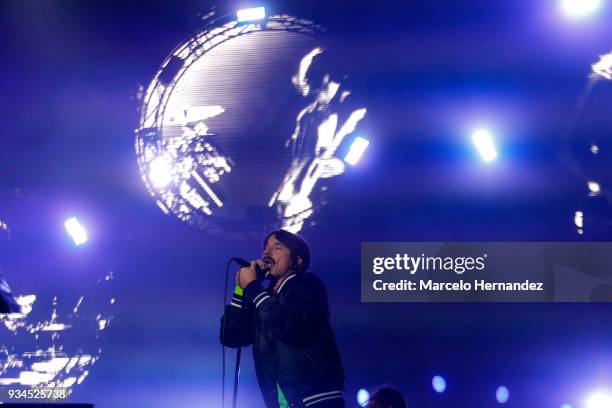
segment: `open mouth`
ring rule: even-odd
[[[272,267],[275,263],[273,259],[270,257],[264,257],[262,260],[268,267]]]

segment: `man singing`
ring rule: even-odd
[[[300,237],[284,230],[270,232],[263,241],[263,259],[252,261],[250,267],[241,268],[236,275],[236,288],[230,305],[226,305],[225,312],[221,325],[221,341],[223,345],[234,348],[253,344],[253,354],[258,382],[267,407],[344,408],[344,372],[329,320],[329,311],[326,292],[321,280],[315,275],[307,272],[310,264],[310,251],[306,242]],[[266,272],[266,277],[272,281],[269,289],[265,289],[257,278],[257,266]]]

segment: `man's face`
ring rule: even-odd
[[[292,269],[291,256],[290,250],[273,235],[268,238],[263,255],[263,260],[270,265],[270,273],[273,277],[278,278],[286,274]]]

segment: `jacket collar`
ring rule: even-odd
[[[296,273],[292,273],[292,274],[286,277],[275,292],[276,293],[280,293],[280,292],[286,283],[293,278],[294,278],[297,276]]]

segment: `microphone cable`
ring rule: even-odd
[[[225,275],[225,280],[223,300],[223,322],[221,332],[222,330],[221,336],[222,340],[221,344],[222,348],[222,408],[225,408],[225,376],[226,366],[225,347],[223,343],[225,340],[225,333],[226,321],[225,306],[227,301],[227,297],[229,274],[229,269],[233,260],[234,259],[230,258],[226,266]]]

